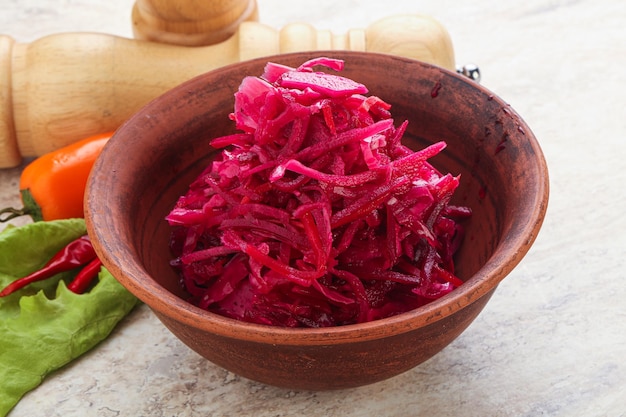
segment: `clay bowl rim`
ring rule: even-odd
[[[489,259],[464,284],[448,294],[417,309],[394,316],[365,323],[323,328],[283,328],[243,322],[203,310],[182,299],[159,284],[136,259],[123,259],[120,264],[109,256],[107,240],[93,222],[91,213],[97,204],[97,199],[91,197],[93,173],[102,169],[104,165],[115,161],[114,153],[119,152],[117,140],[126,127],[144,114],[159,108],[161,102],[175,98],[182,91],[187,91],[199,82],[205,83],[216,74],[227,72],[237,65],[301,55],[307,59],[317,56],[337,55],[338,51],[316,51],[312,52],[300,52],[264,57],[225,66],[197,76],[166,92],[149,103],[128,119],[115,133],[94,165],[85,196],[85,218],[88,232],[103,263],[124,286],[159,315],[163,315],[188,326],[220,336],[260,343],[290,345],[331,345],[374,340],[413,331],[436,322],[459,311],[482,297],[491,294],[503,279],[517,266],[533,244],[541,227],[546,213],[549,193],[548,168],[541,148],[529,126],[504,100],[483,86],[450,70],[412,59],[377,53],[340,51],[346,57],[365,54],[376,59],[389,59],[429,66],[469,84],[481,94],[497,103],[519,119],[520,126],[535,153],[537,194],[523,197],[533,199],[533,204],[528,204],[523,217],[516,218],[506,236],[499,241]]]

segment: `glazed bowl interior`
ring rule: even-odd
[[[355,386],[386,378],[410,368],[439,351],[465,329],[480,311],[499,283],[519,262],[529,249],[539,230],[546,210],[548,194],[547,169],[539,146],[529,127],[504,101],[471,80],[437,67],[407,59],[377,54],[349,52],[318,52],[288,54],[240,63],[213,71],[189,81],[153,101],[135,115],[116,132],[97,161],[89,181],[86,202],[86,219],[90,235],[103,262],[120,282],[152,308],[166,326],[198,352],[214,339],[197,336],[205,333],[226,340],[228,359],[200,352],[225,368],[242,359],[233,341],[251,344],[288,345],[289,349],[333,346],[354,341],[366,344],[431,326],[428,335],[443,339],[407,363],[366,378],[340,381],[338,387]],[[283,329],[237,322],[199,309],[188,303],[176,273],[170,266],[169,238],[171,230],[164,218],[191,182],[217,154],[209,145],[210,139],[235,132],[234,124],[228,117],[233,109],[234,94],[245,75],[260,75],[268,60],[298,67],[305,60],[323,55],[345,60],[343,75],[365,84],[371,93],[389,102],[396,125],[405,120],[410,121],[404,142],[415,150],[444,139],[448,147],[430,162],[441,171],[461,175],[461,184],[452,203],[471,207],[473,215],[467,223],[465,240],[456,257],[457,275],[466,282],[453,292],[417,310],[374,322],[327,329]],[[287,367],[279,379],[253,374],[271,371],[254,370],[247,374],[240,367],[234,371],[264,382],[293,387]],[[453,317],[447,337],[434,325],[446,317]],[[304,388],[328,388],[320,381]]]

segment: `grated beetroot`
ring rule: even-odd
[[[324,327],[366,322],[412,310],[448,293],[463,283],[454,273],[453,257],[463,236],[459,220],[471,215],[470,209],[449,204],[460,178],[439,172],[427,161],[446,147],[442,141],[415,152],[401,143],[407,122],[395,128],[388,103],[375,96],[366,97],[367,87],[348,78],[313,70],[320,65],[340,72],[344,61],[320,57],[293,68],[269,62],[261,77],[245,77],[236,93],[232,119],[240,133],[213,139],[211,145],[222,152],[190,186],[166,218],[172,228],[172,265],[180,272],[181,282],[195,305],[231,318],[261,324],[294,327]]]

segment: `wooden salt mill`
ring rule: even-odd
[[[282,53],[318,50],[348,50],[386,53],[425,61],[454,71],[455,65],[451,40],[445,28],[431,17],[420,15],[403,15],[384,18],[363,29],[354,29],[339,35],[317,30],[308,24],[294,23],[277,30],[261,23],[246,21],[240,24],[234,34],[222,42],[209,46],[189,47],[144,41],[103,34],[85,33],[64,33],[47,36],[28,44],[15,42],[10,36],[0,36],[0,169],[19,165],[23,157],[38,156],[97,133],[114,130],[149,101],[190,78],[219,67],[245,60]]]

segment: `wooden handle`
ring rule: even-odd
[[[132,10],[132,16],[133,34],[136,39],[188,46],[203,46],[215,44],[224,41],[233,35],[243,21],[258,21],[258,8],[255,0],[136,0]]]
[[[353,29],[342,35],[335,35],[327,31],[319,31],[306,24],[293,23],[277,30],[257,22],[243,22],[232,37],[215,45],[200,47],[185,47],[92,33],[66,33],[47,36],[29,44],[17,43],[9,36],[0,36],[0,169],[15,166],[21,162],[21,158],[38,156],[97,133],[116,129],[134,113],[151,100],[179,84],[201,73],[236,62],[281,53],[316,50],[350,50],[388,53],[421,60],[453,70],[455,66],[452,44],[447,31],[441,24],[427,16],[405,16],[384,18],[365,29]]]

